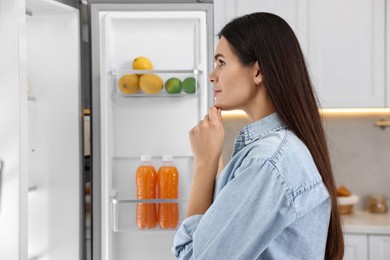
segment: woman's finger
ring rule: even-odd
[[[209,113],[211,123],[216,124],[218,124],[221,120],[220,111],[218,111],[218,110],[215,106],[210,108]]]

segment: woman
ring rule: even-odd
[[[213,84],[215,104],[201,122],[190,131],[190,139],[195,160],[193,180],[185,219],[176,233],[173,250],[176,258],[184,259],[342,259],[344,247],[333,176],[323,129],[313,89],[299,44],[292,30],[284,20],[275,15],[267,13],[256,13],[237,18],[226,25],[220,33],[215,56],[216,67],[208,78]],[[219,159],[222,152],[224,133],[220,111],[233,109],[243,109],[253,122],[241,130],[236,140],[232,158],[217,177]]]

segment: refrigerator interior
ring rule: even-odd
[[[171,248],[175,231],[171,229],[165,230],[158,227],[148,230],[138,230],[135,219],[137,206],[135,175],[137,168],[140,164],[140,155],[150,154],[157,171],[162,162],[162,154],[172,154],[179,173],[179,212],[180,223],[183,219],[191,182],[193,166],[193,159],[188,136],[189,131],[204,116],[208,108],[207,57],[207,28],[205,11],[124,11],[120,12],[108,11],[99,13],[100,77],[101,162],[102,230],[103,259],[172,259]],[[153,62],[154,70],[147,73],[156,73],[165,81],[172,76],[182,80],[191,76],[196,79],[196,94],[169,94],[163,89],[161,93],[152,95],[146,94],[121,94],[117,87],[118,79],[123,74],[132,73],[132,61],[139,56],[145,56]]]
[[[26,5],[27,76],[28,88],[28,141],[29,145],[28,170],[29,193],[28,198],[28,258],[41,260],[56,259],[80,259],[81,253],[81,196],[80,191],[81,183],[81,128],[80,110],[79,23],[79,17],[78,10],[54,1],[44,0],[27,0]]]

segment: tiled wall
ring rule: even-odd
[[[329,115],[324,117],[324,123],[327,136],[337,186],[344,185],[352,192],[360,197],[360,199],[355,209],[366,209],[369,194],[383,194],[390,198],[390,128],[382,129],[374,125],[376,121],[382,118],[381,116],[367,116],[363,115],[357,116],[351,116]],[[231,156],[234,140],[240,129],[250,122],[245,116],[238,116],[224,115],[225,139],[223,157],[225,165]],[[390,114],[388,118],[384,118],[390,120]]]

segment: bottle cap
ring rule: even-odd
[[[141,155],[141,162],[151,162],[151,155]]]
[[[172,162],[173,160],[173,156],[171,155],[163,155],[163,159],[161,159],[165,162]]]

